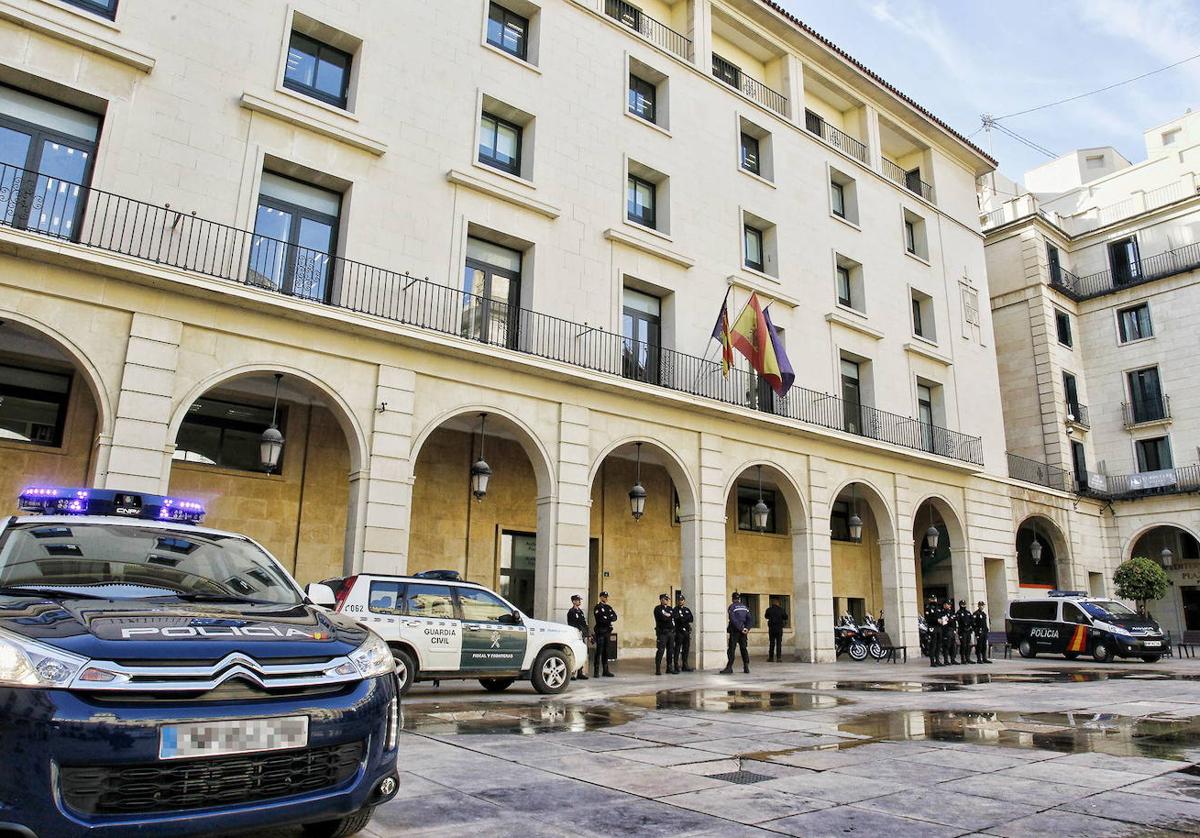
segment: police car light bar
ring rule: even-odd
[[[29,487],[20,494],[18,503],[21,510],[37,514],[89,515],[107,515],[184,523],[200,523],[205,513],[204,507],[197,502],[150,494],[126,492],[114,490],[47,487]]]
[[[1074,591],[1052,590],[1048,592],[1047,596],[1052,597],[1087,597],[1088,593],[1084,591]]]

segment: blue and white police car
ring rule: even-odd
[[[315,607],[280,564],[251,538],[198,526],[204,510],[193,502],[147,494],[91,489],[35,488],[22,493],[19,506],[32,514],[0,519],[0,735],[7,767],[0,774],[0,835],[48,838],[131,835],[189,836],[298,823],[313,835],[348,836],[365,827],[375,806],[393,797],[397,789],[398,694],[392,654],[383,639],[350,619]]]

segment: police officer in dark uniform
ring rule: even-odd
[[[677,674],[674,666],[675,652],[675,626],[674,611],[669,604],[670,598],[668,594],[664,593],[659,596],[659,603],[653,610],[656,638],[655,675],[661,675],[663,658],[666,657],[668,674]]]
[[[940,658],[941,648],[941,633],[940,629],[941,609],[938,605],[936,597],[932,595],[928,597],[924,614],[924,618],[928,634],[927,645],[931,667],[938,667],[942,665]]]
[[[788,618],[787,612],[780,605],[778,599],[773,598],[769,607],[765,610],[764,615],[768,627],[769,645],[768,662],[782,662],[782,639],[784,626]]]
[[[728,609],[729,621],[727,627],[728,638],[727,653],[727,663],[725,669],[721,670],[719,674],[732,674],[735,649],[740,649],[744,673],[749,673],[748,633],[750,628],[751,614],[747,606],[743,604],[739,593],[735,592],[732,596],[732,602]]]
[[[600,677],[602,668],[604,677],[615,677],[609,668],[609,657],[612,629],[613,624],[617,621],[618,617],[615,611],[608,603],[608,591],[602,591],[599,596],[599,601],[593,609],[594,619],[595,654],[593,661],[593,677]]]
[[[571,597],[572,606],[567,613],[567,623],[578,630],[586,643],[590,636],[586,614],[581,606],[582,600],[581,596],[577,594]],[[588,680],[590,676],[586,675],[586,661],[581,661],[580,666],[575,675],[577,680]]]
[[[971,638],[974,622],[972,612],[967,608],[965,600],[960,600],[956,617],[959,646],[959,659],[964,664],[970,664]]]
[[[984,608],[986,604],[982,601],[978,601],[976,611],[972,614],[975,637],[975,650],[976,662],[990,664],[988,636],[990,628],[988,616]]]
[[[694,618],[693,614],[686,604],[686,598],[680,591],[677,595],[677,603],[675,609],[675,655],[674,668],[676,672],[690,672],[694,669],[689,666],[689,658],[692,629]]]
[[[957,642],[956,619],[951,600],[946,600],[943,604],[940,622],[943,659],[943,665],[957,665],[956,654]]]

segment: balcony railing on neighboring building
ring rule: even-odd
[[[604,8],[607,15],[636,32],[650,42],[688,61],[692,61],[692,41],[685,36],[646,14],[640,9],[622,0],[605,0]]]
[[[787,115],[787,97],[746,74],[736,65],[717,54],[712,53],[712,72],[713,76],[738,90],[754,101],[783,116]]]
[[[1136,399],[1122,403],[1122,411],[1125,427],[1130,428],[1138,425],[1171,420],[1170,400],[1168,395],[1163,394],[1156,398]]]
[[[1158,495],[1200,492],[1200,464],[1182,467],[1120,475],[1109,475],[1093,472],[1084,472],[1077,477],[1078,494],[1105,500],[1129,500]]]
[[[1067,420],[1080,427],[1087,428],[1091,427],[1088,408],[1086,405],[1077,401],[1074,402],[1066,401]]]
[[[1007,453],[1008,475],[1013,479],[1061,491],[1067,491],[1069,487],[1070,476],[1066,469],[1011,453]]]
[[[870,165],[868,149],[865,144],[834,127],[813,111],[805,110],[805,124],[808,131],[820,137],[828,144],[866,165]]]
[[[1051,280],[1052,284],[1077,301],[1100,296],[1144,283],[1200,268],[1200,243],[1193,243],[1153,256],[1139,259],[1120,266],[1115,270],[1106,270],[1079,277],[1064,271],[1059,281]]]
[[[884,411],[845,402],[835,396],[795,386],[786,397],[763,400],[755,374],[735,369],[725,378],[718,362],[666,349],[636,344],[622,335],[475,295],[450,286],[307,249],[165,207],[0,165],[0,225],[277,293],[507,349],[601,373],[628,378],[689,395],[768,412],[802,423],[844,432],[977,465],[983,465],[982,439]]]
[[[935,203],[935,193],[932,185],[920,179],[919,175],[916,170],[910,172],[906,171],[898,165],[885,157],[881,161],[884,175],[899,185],[920,196],[931,203]]]

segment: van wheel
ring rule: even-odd
[[[1158,663],[1162,656],[1161,654],[1150,654],[1141,656],[1143,661],[1147,663]]]
[[[307,824],[303,825],[303,833],[306,838],[347,838],[358,833],[366,827],[373,815],[373,807],[367,806],[348,816],[334,820]]]
[[[1106,641],[1101,640],[1094,645],[1092,655],[1094,660],[1099,663],[1106,663],[1112,660],[1114,656]]]
[[[409,691],[415,680],[417,672],[417,667],[411,655],[402,648],[393,647],[392,652],[395,663],[399,694],[404,695]]]
[[[563,652],[555,649],[545,649],[537,656],[530,677],[533,686],[540,694],[558,694],[565,690],[569,682],[570,671],[567,659]]]
[[[515,682],[515,678],[483,678],[478,680],[485,690],[492,692],[502,692]]]
[[[1020,643],[1018,647],[1019,654],[1024,658],[1035,658],[1037,653],[1029,639],[1023,639]]]
[[[1065,652],[1064,657],[1068,660],[1076,660],[1079,656],[1079,652]]]

